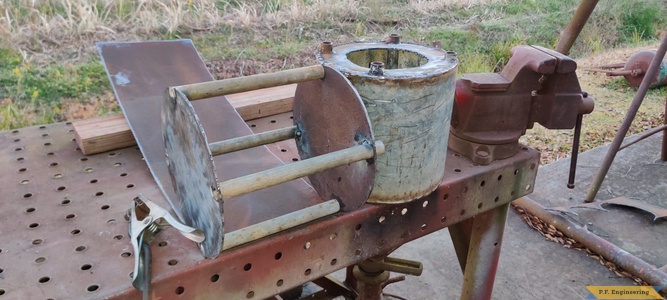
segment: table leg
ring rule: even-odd
[[[461,299],[490,299],[497,269],[509,204],[505,204],[475,216],[473,220],[468,253],[465,268]]]

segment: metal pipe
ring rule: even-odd
[[[553,226],[567,236],[579,242],[587,248],[627,271],[633,275],[647,282],[653,286],[661,286],[664,288],[660,291],[667,292],[667,273],[651,265],[622,249],[610,242],[592,233],[586,229],[557,214],[552,213],[546,210],[543,206],[529,198],[525,196],[514,201],[514,205],[518,206],[526,210],[528,213]]]
[[[219,96],[250,91],[259,89],[291,84],[312,80],[321,79],[324,77],[324,68],[320,65],[306,67],[265,74],[259,74],[241,77],[178,86],[169,88],[170,97],[175,97],[175,89],[182,91],[190,101]]]
[[[576,171],[578,156],[581,130],[582,126],[583,114],[579,113],[577,116],[574,132],[572,151],[570,165],[569,176],[567,186],[569,189],[573,189],[575,186],[574,182],[575,182]]]
[[[212,155],[215,156],[237,151],[250,148],[277,142],[294,138],[296,135],[296,126],[287,127],[246,136],[239,137],[208,144]]]
[[[219,185],[223,198],[229,198],[259,190],[323,171],[340,166],[372,158],[376,155],[381,155],[385,152],[384,144],[377,140],[374,148],[369,144],[364,144],[318,156],[286,165],[236,178],[219,183]]]
[[[667,33],[663,39],[651,63],[641,84],[638,89],[625,117],[624,121],[621,125],[615,138],[611,144],[606,156],[584,200],[587,203],[593,202],[610,167],[626,135],[643,100],[646,95],[651,84],[652,79],[656,77],[663,58],[667,49]]]
[[[560,35],[558,43],[555,50],[563,54],[567,55],[590,16],[594,10],[599,0],[582,0],[566,29]]]
[[[609,77],[616,76],[627,76],[625,75],[634,76],[639,76],[644,74],[642,69],[633,69],[631,70],[624,70],[612,71],[606,72],[606,76],[611,76]]]
[[[662,131],[664,132],[667,128],[667,123],[666,125],[662,125],[658,127],[653,128],[643,133],[642,135],[626,144],[622,145],[619,149],[619,151],[620,151],[634,144],[651,136]]]
[[[224,235],[224,239],[222,251],[230,249],[259,239],[306,223],[328,215],[334,214],[340,210],[340,203],[336,200],[330,200],[325,202],[302,209],[265,221],[233,231]]]

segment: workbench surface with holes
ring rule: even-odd
[[[141,298],[140,292],[132,287],[133,254],[128,233],[128,224],[124,217],[134,197],[141,193],[163,207],[169,207],[150,174],[138,148],[132,147],[89,156],[83,155],[76,144],[71,124],[60,123],[0,132],[0,181],[3,187],[0,199],[3,208],[0,212],[0,299]],[[386,253],[405,243],[487,211],[504,206],[512,200],[532,192],[539,152],[525,148],[513,157],[481,167],[452,152],[447,153],[445,177],[437,190],[428,196],[405,204],[391,205],[366,204],[356,211],[336,214],[221,253],[217,259],[205,261],[196,245],[172,229],[164,230],[151,245],[153,270],[152,295],[157,298],[191,297],[238,299],[263,299],[377,255]],[[247,121],[254,132],[266,131],[290,122],[290,113]],[[267,147],[288,164],[298,157],[292,142],[284,141]]]

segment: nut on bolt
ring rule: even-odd
[[[380,76],[382,76],[384,72],[384,62],[374,61],[370,63],[370,69],[368,73],[371,75]]]
[[[400,35],[395,33],[393,33],[389,35],[387,43],[392,44],[399,44],[400,42]]]
[[[331,54],[332,52],[333,47],[331,42],[327,41],[325,41],[320,44],[320,53],[323,54]]]

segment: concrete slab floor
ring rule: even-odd
[[[510,209],[494,288],[493,299],[584,299],[588,296],[587,285],[634,285],[633,280],[620,278],[597,261],[580,252],[547,240],[536,231],[528,227],[517,213]],[[388,286],[384,291],[409,299],[459,299],[462,280],[462,274],[448,232],[443,230],[400,247],[392,256],[421,261],[424,265],[424,274],[419,277],[409,276],[405,281]],[[577,209],[573,221],[587,225],[588,229],[652,264],[659,267],[667,263],[667,221],[652,221],[652,215],[634,209],[611,207],[608,212],[586,209]],[[656,135],[619,153],[597,198],[601,200],[624,196],[662,207],[667,209],[667,164],[659,161],[661,136]],[[604,146],[580,154],[576,188],[572,190],[565,188],[570,160],[564,159],[540,168],[534,193],[529,197],[547,207],[581,203],[608,147]]]

